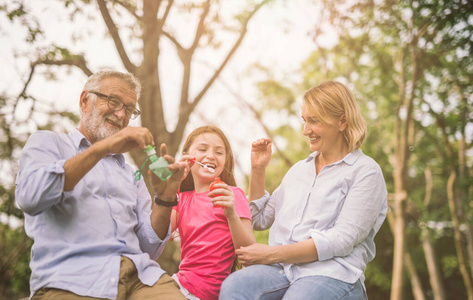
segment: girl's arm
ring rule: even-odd
[[[235,192],[225,183],[218,183],[214,185],[217,188],[209,192],[208,196],[212,198],[212,202],[216,205],[222,206],[225,216],[226,216],[235,249],[237,249],[243,246],[247,246],[257,242],[254,236],[250,219],[239,216],[235,208]],[[240,197],[245,198],[243,191],[241,191]],[[245,205],[247,206],[246,199],[243,199]]]
[[[251,220],[244,218],[239,218],[237,214],[227,217],[229,227],[235,249],[239,249],[240,247],[252,245],[252,244],[257,243],[252,230]]]

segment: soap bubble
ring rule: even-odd
[[[421,222],[420,221],[419,226],[421,229],[426,229],[427,227],[426,223],[425,222]]]
[[[409,151],[411,151],[411,152],[415,150],[415,146],[411,145],[410,147],[409,145]]]

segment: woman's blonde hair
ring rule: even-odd
[[[211,125],[208,125],[197,128],[189,134],[184,144],[182,151],[184,153],[188,153],[189,150],[195,139],[199,136],[206,133],[215,134],[221,138],[223,142],[225,147],[225,151],[226,155],[224,168],[222,172],[219,176],[222,181],[231,186],[236,186],[236,183],[233,172],[234,172],[234,158],[232,150],[229,142],[222,130],[215,126]],[[182,182],[180,186],[180,192],[191,191],[195,189],[193,177],[191,172],[189,172],[186,178]]]
[[[334,81],[326,81],[308,90],[303,97],[303,104],[314,117],[324,124],[332,124],[334,119],[341,119],[344,115],[347,126],[344,132],[344,136],[347,142],[348,146],[350,152],[360,148],[366,136],[367,130],[366,122],[362,116],[357,102],[352,92],[344,84]]]

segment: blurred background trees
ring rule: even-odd
[[[370,299],[473,299],[473,150],[473,98],[472,94],[473,64],[473,2],[464,0],[438,1],[338,0],[302,1],[317,10],[308,37],[312,38],[312,53],[290,74],[281,75],[273,65],[255,64],[249,70],[256,93],[249,96],[237,82],[231,82],[220,76],[243,42],[249,26],[260,10],[276,5],[284,5],[285,1],[249,1],[234,7],[231,14],[224,14],[224,1],[58,1],[72,24],[85,16],[106,26],[111,47],[102,51],[115,52],[123,69],[136,74],[144,84],[144,91],[139,103],[143,115],[140,123],[151,130],[157,143],[166,142],[173,153],[177,153],[187,127],[207,122],[206,113],[216,108],[203,100],[219,79],[226,97],[218,101],[229,110],[246,111],[239,117],[255,124],[259,131],[274,140],[273,158],[268,169],[267,189],[273,191],[291,164],[308,156],[307,140],[301,135],[300,98],[304,91],[324,80],[337,80],[346,84],[355,92],[368,123],[369,134],[362,150],[381,164],[388,188],[390,209],[387,220],[376,237],[377,255],[366,271],[366,286]],[[14,204],[14,179],[19,152],[30,133],[40,129],[63,130],[79,121],[72,111],[47,108],[41,98],[28,88],[35,77],[57,78],[63,68],[83,74],[82,79],[97,69],[90,62],[90,54],[55,44],[46,46],[40,41],[43,31],[37,17],[21,0],[0,5],[0,17],[10,22],[20,22],[25,29],[25,43],[35,50],[27,53],[30,63],[17,94],[0,91],[0,157],[2,164],[0,187],[0,210],[2,217],[0,228],[0,298],[28,294],[28,266],[30,241],[20,226],[11,226],[13,220],[22,220],[22,214]],[[167,73],[163,69],[171,54],[178,71],[177,97],[169,99],[163,91]],[[177,269],[179,258],[178,243],[169,243],[159,263],[172,274]],[[206,51],[213,53],[212,59],[196,72],[202,57],[197,55]],[[171,121],[166,118],[166,106],[175,105],[178,117]],[[38,110],[48,116],[48,121],[38,124],[31,122]],[[139,166],[143,160],[143,153],[135,152],[130,156]],[[231,140],[239,127],[232,123],[226,132]],[[27,111],[30,117],[21,119],[15,117],[20,108]],[[266,242],[267,232],[256,233],[260,242]],[[234,152],[249,153],[249,149],[241,149],[233,142]],[[178,23],[188,24],[184,33],[178,31]],[[242,154],[237,156],[237,165],[246,163]],[[336,37],[334,42],[326,43],[329,35]],[[228,126],[223,119],[217,126]],[[243,179],[240,184],[243,189],[247,182]]]

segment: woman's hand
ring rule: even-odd
[[[275,246],[271,246],[264,244],[253,244],[249,246],[240,248],[235,251],[241,263],[245,266],[257,264],[289,263],[293,264],[308,263],[318,261],[318,253],[312,238],[307,239],[307,240],[295,243]]]
[[[248,266],[258,264],[263,264],[267,265],[269,264],[278,263],[270,258],[274,257],[272,254],[273,250],[271,246],[264,244],[255,243],[245,247],[241,247],[235,250],[239,260],[244,266]]]
[[[271,150],[272,144],[271,140],[266,138],[262,138],[257,140],[252,143],[251,154],[251,169],[249,186],[248,197],[248,201],[252,201],[261,198],[265,193],[265,171],[268,164],[271,158]]]
[[[269,163],[269,162],[271,158],[271,152],[272,143],[271,139],[266,138],[262,138],[257,140],[252,143],[251,154],[251,164],[252,168],[257,169],[265,169]]]

